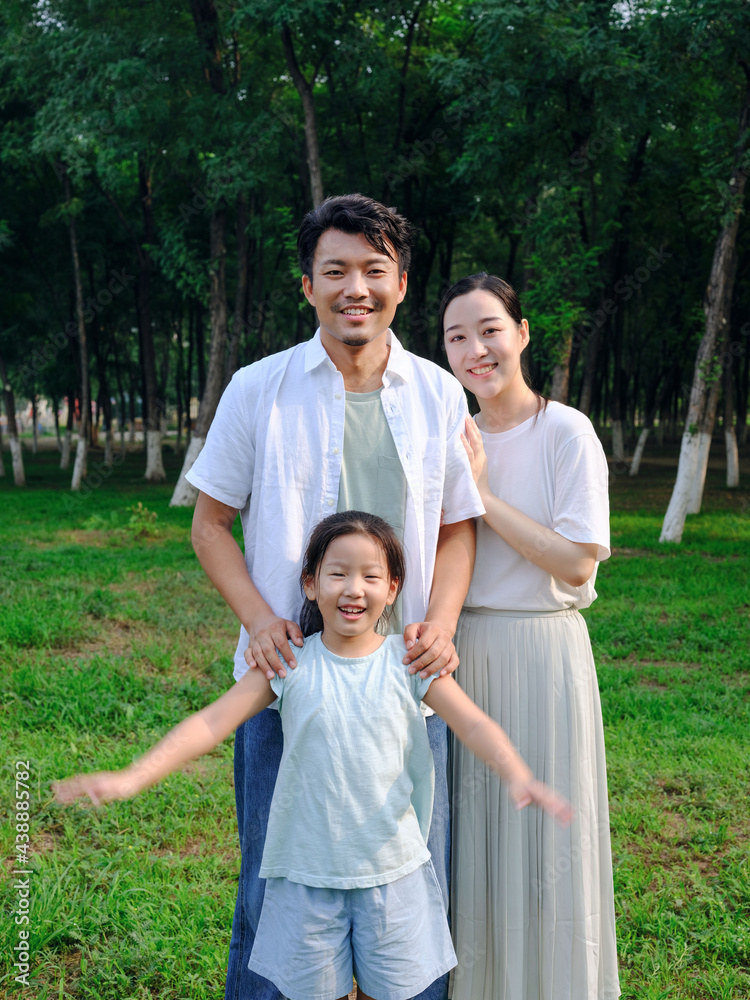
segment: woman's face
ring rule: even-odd
[[[491,292],[478,289],[456,298],[449,303],[444,316],[444,339],[448,361],[457,379],[479,399],[491,399],[523,380],[520,364],[521,355],[529,341],[528,322],[524,319],[519,325],[511,318],[502,302]]]

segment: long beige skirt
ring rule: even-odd
[[[452,977],[452,1000],[612,1000],[619,996],[605,757],[600,699],[586,622],[575,609],[542,615],[475,610],[463,612],[455,639],[461,663],[456,678],[470,697],[504,728],[536,776],[568,798],[576,811],[572,825],[566,829],[533,806],[517,812],[497,777],[454,739],[451,921],[459,964]]]

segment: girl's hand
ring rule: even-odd
[[[532,778],[513,781],[508,783],[509,792],[517,810],[532,804],[536,805],[555,818],[562,826],[567,827],[571,823],[574,813],[572,806],[564,797],[559,795],[545,784]]]
[[[487,459],[480,431],[475,422],[472,418],[466,418],[465,425],[465,434],[461,433],[461,440],[467,453],[473,477],[481,495],[489,489],[487,465]]]
[[[59,782],[54,782],[52,787],[57,801],[64,804],[69,804],[79,798],[88,797],[93,804],[98,806],[108,801],[127,799],[137,794],[140,789],[138,782],[128,770],[110,772],[101,772],[77,775]]]

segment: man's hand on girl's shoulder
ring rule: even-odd
[[[452,634],[444,627],[432,622],[421,622],[408,625],[404,631],[404,641],[408,652],[402,661],[409,666],[409,674],[419,673],[423,679],[437,673],[443,676],[453,673],[458,666],[459,660],[452,639]]]
[[[303,636],[299,625],[293,621],[277,617],[273,617],[258,623],[252,631],[248,629],[250,642],[244,654],[246,662],[251,669],[260,669],[270,681],[276,673],[283,679],[286,675],[286,667],[294,669],[297,664],[290,642],[300,648],[303,644]]]

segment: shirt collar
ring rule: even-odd
[[[403,347],[393,332],[388,330],[387,336],[390,349],[389,356],[384,375],[389,376],[395,375],[403,381],[408,381],[410,366],[408,353]],[[322,343],[319,328],[312,339],[308,341],[305,347],[305,364],[304,371],[307,373],[325,363],[330,367],[335,368]]]

